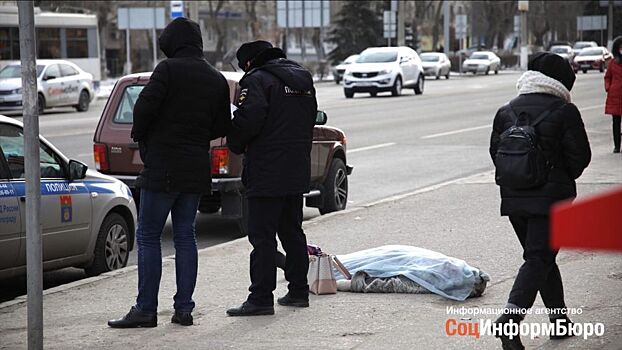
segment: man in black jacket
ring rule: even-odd
[[[174,298],[174,313],[172,322],[190,326],[193,322],[191,313],[195,305],[192,296],[195,287],[197,274],[197,251],[194,222],[201,194],[210,192],[211,186],[210,155],[210,140],[225,136],[231,124],[229,89],[225,78],[206,61],[203,56],[201,32],[197,24],[185,18],[177,18],[166,27],[159,39],[159,46],[168,58],[158,64],[135,104],[132,137],[138,142],[144,167],[135,184],[141,189],[138,227],[136,234],[138,249],[138,293],[136,304],[124,318],[108,322],[109,326],[118,328],[153,327],[157,325],[156,317],[159,285],[161,276],[161,232],[169,214],[172,214],[174,236],[177,292]]]
[[[501,316],[496,322],[501,323],[519,323],[523,318],[526,310],[532,307],[538,292],[547,308],[552,312],[549,316],[551,321],[566,327],[570,321],[565,315],[566,309],[560,272],[555,260],[558,252],[551,249],[549,243],[549,212],[552,205],[558,201],[574,198],[576,194],[576,180],[588,165],[591,158],[590,146],[579,110],[570,101],[570,92],[575,80],[575,75],[569,63],[558,55],[550,53],[538,53],[529,61],[527,72],[522,75],[517,84],[519,96],[500,108],[495,116],[490,145],[490,154],[494,163],[502,133],[514,124],[510,111],[511,107],[517,116],[527,116],[530,123],[545,110],[552,111],[542,121],[535,126],[539,146],[550,165],[547,182],[541,186],[529,189],[517,189],[501,186],[501,215],[508,216],[522,246],[524,262],[520,268],[511,291],[506,308],[508,313]],[[504,334],[501,338],[505,349],[524,349],[517,335],[511,339]],[[555,334],[550,337],[555,340],[564,336],[560,334]]]
[[[303,194],[309,190],[310,180],[310,157],[317,106],[312,77],[309,72],[293,61],[286,59],[284,52],[264,40],[243,44],[237,52],[238,64],[246,73],[240,82],[241,91],[232,123],[232,130],[228,137],[228,145],[232,152],[245,155],[243,177],[248,203],[249,242],[254,246],[250,259],[251,284],[248,299],[240,307],[227,310],[229,316],[244,316],[274,314],[273,292],[276,287],[276,236],[277,232],[286,254],[285,277],[289,282],[287,295],[277,300],[279,304],[289,306],[308,307],[308,286],[307,282],[308,258],[306,247],[306,238],[302,229]]]

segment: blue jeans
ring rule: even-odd
[[[191,312],[195,305],[192,297],[196,283],[198,260],[197,248],[195,234],[195,218],[201,194],[158,192],[141,189],[140,196],[139,222],[136,234],[138,250],[138,295],[136,301],[136,307],[144,312],[157,313],[159,287],[162,270],[161,234],[169,213],[172,215],[175,256],[176,278],[177,292],[174,297],[174,307],[176,311],[185,312]]]

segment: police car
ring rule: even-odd
[[[50,270],[73,266],[83,268],[88,275],[95,275],[126,266],[129,254],[134,244],[134,235],[137,215],[135,203],[129,188],[119,180],[88,169],[84,164],[67,158],[45,139],[40,136],[41,196],[41,216],[44,270]],[[23,123],[0,115],[0,279],[26,274],[25,196]]]
[[[64,106],[73,106],[78,111],[87,111],[90,103],[95,96],[93,85],[93,76],[83,70],[73,63],[65,60],[36,60],[36,71],[38,91],[38,104],[39,114],[43,113],[46,108]],[[0,110],[9,111],[13,110],[22,111],[22,96],[21,65],[18,61],[7,65],[0,71]]]

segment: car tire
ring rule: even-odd
[[[372,97],[376,97],[377,96],[377,92],[373,91],[374,92],[369,92],[370,96]]]
[[[78,112],[84,112],[88,111],[90,102],[90,98],[89,94],[86,90],[82,90],[80,93],[78,103],[75,107]]]
[[[324,182],[324,189],[322,194],[323,200],[323,206],[319,210],[321,215],[345,209],[347,204],[348,192],[348,187],[347,170],[343,160],[339,158],[335,158],[332,162],[326,178]]]
[[[439,70],[436,75],[435,77],[437,81],[438,80],[440,79],[440,70]]]
[[[599,68],[599,72],[603,73],[604,71],[604,64],[601,64]]]
[[[448,70],[445,76],[446,79],[449,79],[450,77],[450,70]]]
[[[587,73],[587,70],[585,69],[581,71],[585,74]]]
[[[42,94],[38,94],[37,102],[37,106],[38,114],[40,115],[44,114],[45,109],[46,105],[45,98]]]
[[[416,84],[414,88],[414,91],[416,95],[420,95],[423,93],[424,89],[425,82],[425,78],[424,76],[420,74]]]
[[[352,98],[354,95],[354,91],[353,93],[352,89],[345,89],[344,87],[344,94],[346,98]]]
[[[400,76],[396,77],[394,84],[391,90],[392,97],[393,96],[400,96],[402,91],[402,81]]]
[[[127,264],[129,256],[129,251],[130,235],[127,224],[124,218],[117,213],[109,213],[103,221],[99,231],[95,247],[93,261],[91,265],[85,268],[85,271],[88,276],[93,276],[110,271],[125,267]]]
[[[489,75],[490,69],[490,67],[488,67],[485,72],[486,75]]]
[[[498,75],[499,71],[499,69],[497,66],[494,71],[494,74],[497,75]]]

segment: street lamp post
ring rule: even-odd
[[[529,6],[529,0],[522,0],[518,2],[518,9],[520,13],[521,36],[520,37],[520,66],[521,70],[527,70],[528,62],[528,41],[527,18],[527,13]]]

